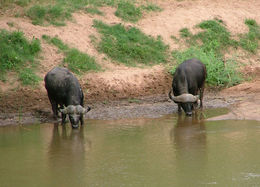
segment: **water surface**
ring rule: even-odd
[[[30,125],[0,128],[0,178],[1,186],[205,186],[211,185],[224,186],[260,186],[260,122],[254,121],[236,121],[232,120],[220,121],[206,121],[200,118],[211,116],[222,112],[217,110],[211,110],[202,115],[189,118],[171,115],[156,119],[146,119],[103,121],[86,120],[84,128],[73,131],[68,123],[65,127],[55,124]]]

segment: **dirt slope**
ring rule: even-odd
[[[72,47],[78,48],[80,51],[85,52],[96,58],[98,63],[101,64],[105,71],[97,73],[89,73],[79,78],[88,102],[92,102],[135,97],[157,94],[166,94],[170,88],[171,82],[171,77],[167,72],[164,67],[158,66],[143,68],[131,68],[120,65],[116,65],[106,58],[104,54],[99,54],[91,42],[90,35],[99,36],[92,24],[94,19],[100,19],[109,24],[115,24],[122,21],[114,15],[115,8],[104,7],[100,10],[105,13],[105,16],[89,15],[79,12],[73,14],[73,21],[67,22],[67,26],[63,27],[57,27],[51,26],[45,27],[32,25],[29,19],[23,18],[16,18],[8,14],[0,14],[0,28],[10,30],[22,30],[29,39],[34,37],[40,39],[42,43],[41,63],[40,71],[37,73],[43,78],[48,71],[62,62],[63,55],[54,47],[48,44],[41,39],[41,35],[57,36],[63,41]],[[163,39],[173,50],[176,46],[170,35],[178,36],[179,30],[185,27],[189,28],[192,32],[196,32],[194,26],[203,20],[212,19],[216,17],[223,20],[229,30],[234,34],[247,32],[247,28],[243,21],[248,18],[254,19],[260,24],[260,0],[254,0],[249,1],[241,0],[231,0],[227,1],[221,0],[186,0],[182,1],[152,1],[164,9],[162,12],[149,13],[144,18],[134,25],[139,28],[145,33],[149,35],[156,36],[160,35]],[[0,82],[0,113],[16,112],[20,111],[24,112],[28,112],[50,108],[43,81],[37,89],[25,87],[20,87],[15,76],[11,73],[7,83]],[[259,82],[256,76],[254,81],[221,92],[221,96],[231,97],[234,90],[238,95],[251,93],[255,95],[259,95]],[[249,73],[259,72],[260,62],[259,54],[251,56],[239,52],[238,56],[246,65],[243,71]],[[134,24],[124,23],[127,27]],[[8,23],[13,23],[13,27],[8,26]],[[249,84],[250,88],[245,90]]]

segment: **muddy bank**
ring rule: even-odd
[[[93,109],[85,115],[85,119],[113,120],[120,119],[143,118],[156,118],[168,114],[177,113],[177,105],[170,100],[166,94],[162,94],[158,95],[154,95],[145,97],[141,97],[133,99],[126,99],[97,102],[88,104]],[[12,125],[25,124],[53,122],[58,122],[53,120],[52,115],[51,106],[47,107],[49,108],[37,109],[31,112],[19,113],[4,113],[0,114],[0,122],[1,126]],[[221,97],[213,93],[205,93],[204,105],[204,109],[213,108],[225,108],[229,107],[235,103],[240,99],[236,98],[227,98]]]

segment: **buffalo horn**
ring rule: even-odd
[[[77,107],[77,111],[79,114],[83,114],[86,113],[92,109],[90,107],[84,108],[80,105],[75,106]]]
[[[184,94],[177,96],[172,96],[170,91],[169,95],[170,99],[174,101],[174,102],[181,103],[185,103],[190,102],[192,103],[197,101],[198,100],[198,96],[195,96],[191,94]]]

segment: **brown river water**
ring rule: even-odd
[[[211,185],[222,186],[260,186],[260,122],[244,120],[231,120],[207,121],[208,118],[226,113],[227,109],[209,109],[191,118],[174,114],[152,119],[98,120],[85,120],[85,127],[73,131],[68,123],[63,127],[59,124],[39,124],[10,126],[0,127],[0,176],[1,186],[123,186],[207,186]]]

